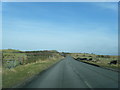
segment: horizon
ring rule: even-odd
[[[73,52],[63,51],[51,50],[39,50],[41,49],[37,50],[25,50],[13,49],[0,49],[1,50],[16,50],[24,52],[29,51],[56,51],[60,53],[74,53],[78,54],[76,53],[81,54],[79,53],[84,54],[90,54],[101,55],[105,55],[114,56],[118,56],[120,55],[116,55],[104,54],[98,54],[94,53],[82,52]]]
[[[2,13],[3,17],[2,18],[3,30],[2,49],[6,49],[11,48],[18,50],[33,50],[31,51],[40,50],[55,50],[63,52],[68,52],[73,53],[71,52],[86,53],[91,53],[105,55],[118,55],[118,21],[117,23],[118,17],[118,9],[117,2],[84,2],[86,3],[80,2],[49,2],[50,3],[44,2],[21,2],[17,3],[13,2],[9,3],[10,2],[3,2],[2,5]]]

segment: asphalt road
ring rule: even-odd
[[[23,87],[25,88],[118,88],[118,73],[116,72],[105,69],[98,67],[87,64],[80,62],[77,61],[72,58],[73,57],[68,56],[65,58],[57,64],[51,68],[49,69],[45,72],[39,75],[38,77],[28,84]]]

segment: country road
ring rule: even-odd
[[[54,66],[41,74],[36,78],[32,81],[23,87],[24,88],[118,88],[118,73],[109,70],[94,66],[80,62],[77,61],[72,58],[73,57],[68,56],[62,60]]]

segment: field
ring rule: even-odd
[[[4,52],[3,50],[2,67],[2,87],[5,88],[9,88],[20,84],[23,83],[29,79],[33,77],[38,74],[44,70],[48,68],[54,64],[59,61],[63,58],[58,52],[54,51],[34,51],[24,52],[13,50],[5,50]]]

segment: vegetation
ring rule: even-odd
[[[69,53],[61,52],[61,53],[55,50],[33,51],[22,51],[10,49],[5,49],[7,50],[2,50],[2,58],[0,58],[0,60],[2,63],[2,87],[5,88],[9,88],[21,84],[19,83],[23,83],[30,78],[31,78],[38,74],[49,67],[57,62],[63,58],[67,56],[71,56],[77,60],[82,61],[80,62],[85,62],[101,66],[101,67],[105,67],[114,69],[118,69],[118,67],[120,68],[118,65],[120,62],[114,63],[110,63],[113,61],[118,61],[118,56],[102,55],[96,55],[92,53],[93,54],[85,53]],[[1,69],[0,72],[1,74]]]
[[[2,60],[3,58],[2,63],[3,67],[11,69],[9,68],[13,68],[17,66],[26,64],[36,62],[40,60],[41,61],[48,59],[49,59],[53,58],[51,59],[58,58],[62,55],[58,54],[60,53],[56,51],[29,51],[21,52],[23,51],[13,50],[9,49],[7,53],[7,50],[3,50],[3,51],[2,55],[3,53]]]
[[[21,52],[23,51],[12,49],[4,49],[0,51],[2,51],[2,52],[7,53],[10,52],[8,53],[12,52],[11,53]]]
[[[120,66],[117,64],[120,64],[118,57],[119,56],[105,55],[99,55],[84,53],[73,53],[69,54],[66,55],[69,55],[76,59],[79,58],[87,58],[84,60],[78,60],[82,62],[87,62],[88,63],[97,65],[103,67],[111,69],[119,70]],[[117,61],[117,63],[110,63],[113,61]]]
[[[39,74],[40,72],[46,69],[55,63],[59,61],[57,59],[55,60],[56,59],[52,60],[40,61],[24,65],[19,66],[11,69],[3,69],[3,81],[2,85],[3,83],[3,88],[8,88],[16,85],[19,84],[23,83],[27,80],[35,75]]]
[[[2,87],[5,88],[9,88],[24,82],[28,79],[38,74],[42,71],[46,69],[63,58],[60,54],[60,53],[54,50],[52,51],[24,51],[24,52],[22,51],[9,49],[7,52],[7,50],[3,50],[2,55],[2,64],[3,62],[2,67],[3,67],[2,70]]]

